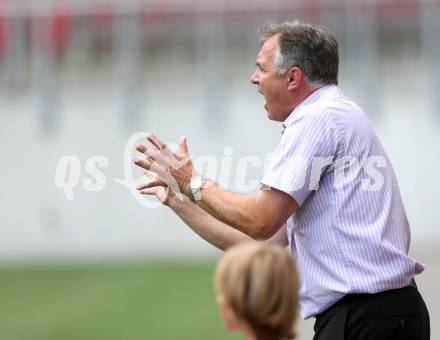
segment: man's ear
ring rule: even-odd
[[[288,83],[288,90],[293,90],[297,89],[302,81],[303,77],[303,73],[302,73],[301,69],[296,66],[288,70],[288,75],[287,79]]]

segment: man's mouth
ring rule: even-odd
[[[268,113],[267,101],[264,106],[265,109]],[[258,88],[258,92],[262,95],[264,96],[263,92]]]

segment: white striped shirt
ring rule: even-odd
[[[297,261],[300,275],[300,305],[303,318],[308,318],[322,312],[348,293],[373,293],[407,286],[414,275],[424,271],[424,266],[408,256],[410,240],[410,229],[393,168],[378,138],[372,129],[365,114],[354,102],[347,98],[337,86],[327,85],[317,90],[304,100],[285,120],[282,138],[262,179],[262,184],[275,188],[292,196],[300,206],[287,222],[288,237],[292,254]],[[348,156],[354,157],[360,162],[341,174],[353,177],[339,188],[337,165]],[[378,191],[365,190],[364,185],[382,183],[373,175],[379,175],[384,180]],[[319,172],[311,170],[322,160],[329,162]],[[375,160],[380,156],[386,164],[368,163],[370,159]]]

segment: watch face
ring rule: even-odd
[[[202,178],[198,177],[193,179],[192,179],[190,183],[190,187],[193,189],[198,189],[202,186],[203,182],[202,183]]]

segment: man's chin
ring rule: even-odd
[[[267,105],[266,103],[264,106],[264,108],[267,114],[267,117],[272,120],[273,118],[273,114]]]
[[[265,105],[265,109],[267,113],[267,117],[269,120],[276,121],[282,121],[279,116],[278,116],[272,112],[267,108],[267,105]]]
[[[270,110],[269,109],[267,105],[268,104],[265,104],[264,109],[266,110],[268,119],[270,120],[274,120],[274,116]]]

